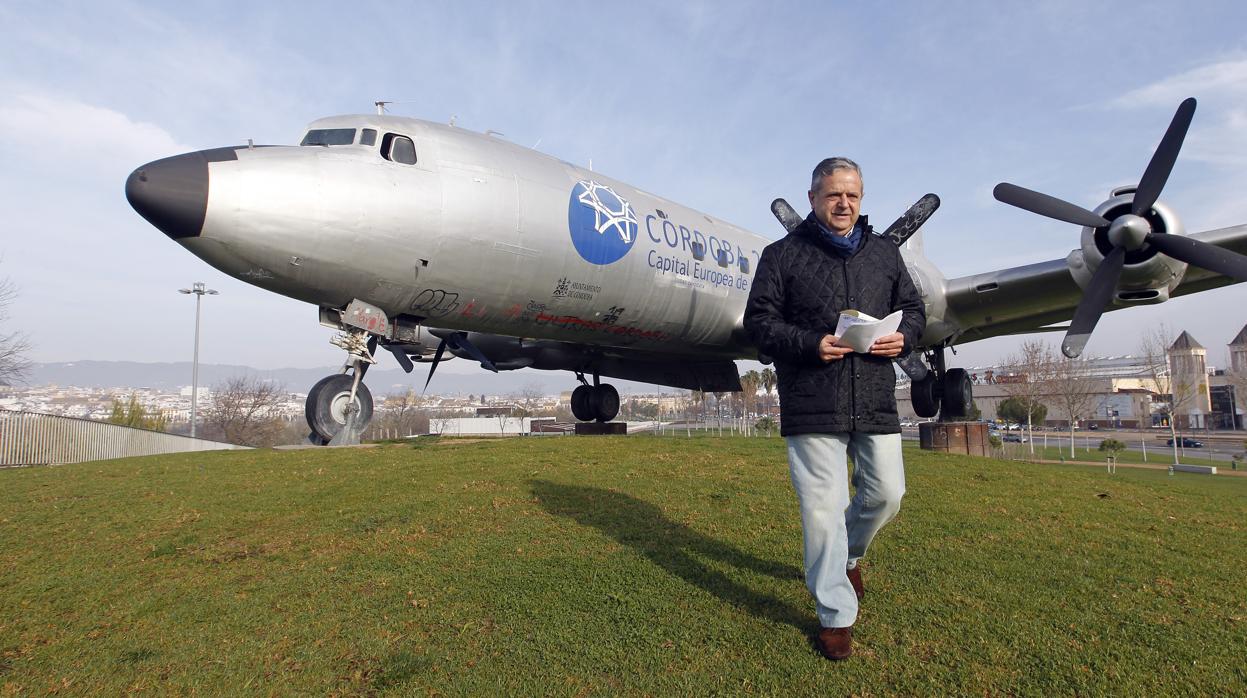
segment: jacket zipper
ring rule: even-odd
[[[847,357],[850,362],[850,371],[849,375],[850,383],[850,431],[856,431],[857,414],[856,405],[856,385],[855,381],[856,371],[856,358],[851,352]],[[849,258],[841,259],[844,278],[845,292],[846,301],[851,304],[853,296],[848,269]],[[862,243],[866,243],[863,238]],[[860,246],[858,252],[861,252]]]

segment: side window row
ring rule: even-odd
[[[410,137],[388,132],[383,138],[380,151],[382,157],[391,161],[409,165],[416,164],[417,160],[414,143]],[[340,128],[336,129],[314,129],[307,132],[300,146],[327,146],[350,145],[354,142],[356,130],[352,128]],[[360,133],[359,146],[375,146],[378,133],[377,129],[365,128]]]

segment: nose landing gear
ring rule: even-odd
[[[305,405],[305,415],[310,429],[309,442],[318,445],[343,445],[358,444],[362,433],[367,427],[373,415],[373,401],[369,390],[362,380],[369,366],[376,362],[373,353],[377,344],[377,338],[361,330],[345,332],[334,337],[330,342],[348,352],[348,358],[340,374],[328,376],[317,382],[309,392]]]

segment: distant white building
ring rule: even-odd
[[[507,416],[440,418],[435,416],[429,420],[429,435],[462,436],[474,435],[489,436],[522,435],[531,433],[531,418]]]

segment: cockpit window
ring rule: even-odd
[[[374,129],[366,128],[361,131],[360,145],[367,146],[374,146],[376,142],[377,131]]]
[[[381,150],[383,157],[392,161],[404,164],[415,164],[417,159],[413,141],[408,137],[388,132],[383,139]]]
[[[325,146],[348,145],[353,144],[355,137],[356,129],[315,129],[308,131],[300,145],[305,146]]]

